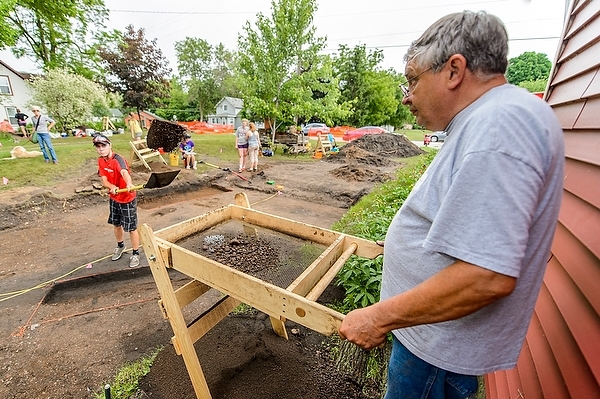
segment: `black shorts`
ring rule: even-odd
[[[239,148],[246,149],[248,148],[248,144],[238,144],[237,148],[238,147]]]
[[[130,232],[136,230],[138,221],[137,218],[137,197],[134,200],[128,203],[119,203],[110,198],[109,202],[110,212],[108,223],[117,226],[121,226],[125,232]]]

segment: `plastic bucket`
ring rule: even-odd
[[[174,153],[170,153],[169,157],[170,161],[170,166],[178,166],[179,164],[179,158],[178,154]]]

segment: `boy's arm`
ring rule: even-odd
[[[131,176],[128,170],[126,169],[121,169],[120,173],[124,180],[125,180],[127,188],[130,189],[133,187],[134,187]]]

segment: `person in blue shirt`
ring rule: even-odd
[[[182,155],[183,162],[186,169],[197,169],[196,160],[195,161],[194,143],[191,139],[191,137],[189,134],[185,134],[180,144],[179,149]]]

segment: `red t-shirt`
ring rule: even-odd
[[[126,188],[127,185],[121,174],[121,170],[126,169],[129,173],[129,167],[127,162],[123,157],[113,152],[111,156],[107,161],[102,157],[98,158],[98,170],[100,176],[106,176],[108,181],[119,188]],[[136,194],[135,190],[130,192],[126,192],[115,194],[110,193],[110,198],[120,203],[127,203],[136,198]]]

